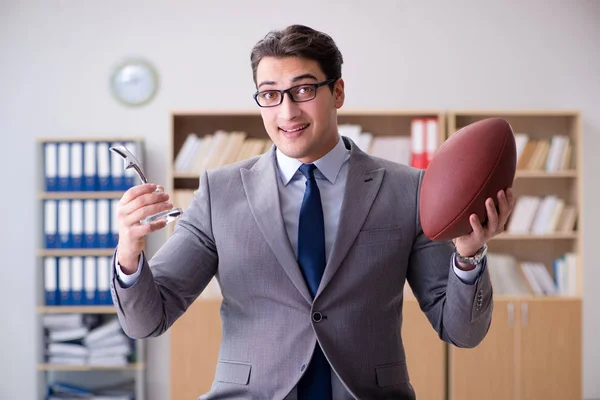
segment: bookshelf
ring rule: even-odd
[[[525,398],[557,399],[582,398],[582,284],[583,276],[582,245],[582,163],[581,116],[577,110],[451,110],[447,116],[448,137],[462,127],[484,118],[501,117],[510,123],[515,133],[519,157],[513,189],[518,201],[504,232],[489,243],[489,253],[507,255],[510,258],[487,258],[494,289],[495,305],[491,328],[485,340],[475,349],[448,348],[449,400]],[[540,263],[556,286],[559,280],[564,284],[566,275],[557,276],[555,264],[565,254],[570,254],[567,277],[569,290],[555,294],[535,291],[530,279],[540,278],[544,271],[539,269],[533,278],[528,276],[523,265],[528,262]],[[558,229],[560,217],[566,213],[548,200],[547,211],[542,211],[543,198],[552,196],[577,210],[575,216],[565,220],[565,229]],[[553,139],[560,136],[567,138],[570,145],[552,155]],[[519,201],[528,196],[541,199],[539,203],[535,203],[518,211]],[[535,146],[526,151],[526,146],[532,143],[537,146],[538,156],[533,156]],[[568,158],[561,158],[555,154],[569,154]],[[546,165],[550,157],[557,161]],[[553,225],[551,215],[557,218]],[[538,146],[544,141],[546,148]]]
[[[143,160],[143,140],[138,138],[41,138],[37,140],[38,180],[38,211],[40,216],[36,269],[37,285],[36,297],[37,337],[37,399],[46,399],[53,384],[64,383],[88,389],[95,389],[110,385],[126,383],[125,390],[132,392],[135,400],[143,400],[145,396],[145,345],[143,340],[133,340],[126,337],[118,324],[109,286],[111,260],[118,237],[115,216],[116,204],[126,189],[137,183],[137,176],[123,170],[123,161],[108,150],[109,145],[124,144]],[[57,333],[68,333],[68,337],[56,337]]]
[[[221,338],[221,330],[219,289],[213,281],[181,318],[175,322],[170,332],[171,398],[194,398],[209,390],[213,380]],[[200,139],[220,131],[245,133],[245,138],[265,140],[264,145],[257,154],[264,153],[270,146],[259,110],[239,110],[223,111],[201,110],[176,110],[171,113],[171,138],[167,164],[169,168],[166,190],[173,194],[174,207],[187,208],[199,183],[199,172],[178,167],[178,156],[183,150],[188,135],[193,133]],[[436,139],[428,142],[439,146],[446,138],[446,115],[443,110],[343,110],[338,111],[338,124],[344,136],[358,135],[360,141],[366,137],[360,134],[371,134],[373,139],[384,139],[379,143],[392,150],[391,156],[402,154],[408,163],[410,152],[410,142],[413,120],[429,121],[428,136]],[[410,367],[411,382],[421,397],[431,399],[445,399],[446,374],[446,346],[436,335],[413,297],[407,296],[404,304],[405,314],[403,330],[403,338]],[[170,224],[166,234],[171,234],[174,224]]]

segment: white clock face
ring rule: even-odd
[[[158,77],[155,70],[149,63],[139,60],[124,61],[124,63],[117,67],[111,78],[111,88],[117,99],[127,105],[138,106],[148,103],[154,96],[157,90],[158,84]]]

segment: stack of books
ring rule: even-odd
[[[90,388],[63,382],[54,382],[49,387],[47,400],[73,400],[77,399],[98,400],[131,400],[135,399],[133,385],[131,382],[126,382],[122,384],[105,387]]]
[[[50,314],[44,316],[43,322],[46,334],[46,349],[47,363],[51,364],[66,365],[115,366],[123,366],[129,363],[133,353],[133,341],[124,334],[116,317],[106,322],[98,322],[98,315],[69,314],[59,315]]]

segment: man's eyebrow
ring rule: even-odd
[[[259,88],[264,85],[273,85],[276,83],[273,81],[264,81],[260,83],[257,88]]]
[[[318,81],[317,77],[309,73],[306,73],[292,78],[292,82],[296,82],[305,79],[312,79],[316,81]],[[274,85],[277,83],[273,81],[263,81],[258,85],[258,89],[259,88],[264,85]]]
[[[292,80],[292,82],[296,82],[300,80],[307,79],[312,79],[316,81],[318,80],[314,75],[307,73],[294,77]]]

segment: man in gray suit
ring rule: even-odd
[[[139,185],[127,191],[119,202],[118,218],[120,227],[111,290],[121,324],[128,335],[137,338],[161,335],[178,319],[216,275],[222,291],[222,340],[214,382],[205,399],[415,399],[410,383],[401,334],[404,283],[408,281],[420,305],[441,339],[458,347],[478,346],[490,327],[493,304],[490,277],[485,260],[486,242],[502,231],[515,202],[510,189],[498,193],[499,211],[487,200],[488,221],[484,228],[475,215],[471,220],[473,232],[450,242],[432,242],[425,237],[419,223],[418,195],[423,171],[366,155],[352,141],[339,135],[337,128],[337,110],[344,104],[344,82],[341,76],[342,56],[330,36],[303,26],[291,26],[282,31],[270,33],[253,48],[251,62],[257,91],[255,95],[267,132],[275,146],[264,155],[202,173],[198,192],[166,243],[150,261],[143,255],[146,234],[164,227],[164,222],[140,226],[142,218],[171,208],[167,194],[155,193],[156,184]]]

